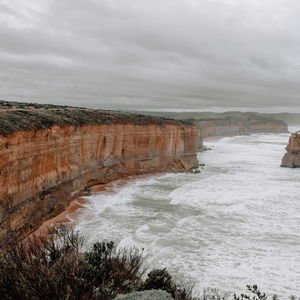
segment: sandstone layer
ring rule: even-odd
[[[300,167],[300,131],[299,131],[292,134],[289,140],[288,146],[286,148],[287,152],[284,156],[282,160],[281,166],[284,167],[296,168]]]
[[[56,109],[55,111],[37,110],[25,111],[17,110],[0,112],[0,246],[4,245],[12,236],[16,236],[20,239],[37,229],[44,221],[55,216],[64,210],[71,201],[85,190],[96,184],[104,184],[112,180],[131,175],[165,171],[185,171],[197,165],[196,150],[197,146],[198,130],[195,126],[190,126],[178,121],[110,112],[84,110]],[[18,124],[14,123],[17,118],[21,120]]]

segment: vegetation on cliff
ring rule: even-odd
[[[46,105],[27,103],[23,103],[0,101],[0,135],[6,136],[15,132],[25,130],[30,130],[47,129],[54,125],[69,125],[73,126],[95,124],[122,124],[145,125],[155,125],[180,124],[180,122],[172,119],[134,114],[123,112],[70,107],[68,106]]]
[[[286,114],[268,114],[264,113],[250,112],[230,111],[221,113],[209,112],[156,112],[142,111],[143,114],[159,117],[166,117],[173,118],[179,120],[190,120],[191,122],[200,121],[213,121],[218,122],[226,121],[224,122],[250,121],[254,122],[256,119],[256,122],[274,122],[274,124],[283,124],[287,125],[285,118],[281,117]]]

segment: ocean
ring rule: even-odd
[[[115,241],[118,248],[133,246],[143,250],[145,266],[150,269],[166,267],[176,280],[194,285],[194,289],[200,292],[207,287],[217,288],[229,292],[246,292],[246,284],[257,284],[260,289],[268,294],[277,294],[285,297],[294,294],[300,298],[300,169],[279,168],[290,134],[253,134],[253,135],[230,137],[204,143],[213,150],[198,154],[199,162],[206,165],[199,174],[173,173],[144,176],[128,180],[117,180],[107,191],[87,197],[89,202],[76,218],[77,224],[76,228],[85,238],[85,246],[89,247],[92,243],[106,239]]]

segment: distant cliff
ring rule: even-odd
[[[152,116],[160,116],[173,118],[185,121],[195,125],[200,129],[199,142],[201,148],[202,139],[206,137],[217,136],[230,136],[264,132],[267,133],[271,133],[288,132],[288,124],[279,118],[277,119],[271,114],[264,114],[252,112],[243,112],[234,111],[230,112],[219,113],[207,112],[184,112],[180,113],[172,112],[142,112]]]
[[[203,140],[207,137],[216,137],[233,136],[249,134],[256,133],[273,133],[288,132],[288,126],[286,122],[281,120],[277,120],[263,116],[259,114],[255,113],[246,113],[236,112],[234,113],[210,115],[212,116],[212,118],[200,119],[185,119],[185,121],[189,122],[199,128],[199,137],[198,148],[199,150],[203,149]]]
[[[289,124],[289,126],[294,125],[300,125],[300,113],[275,113],[273,114],[268,114],[265,116],[272,117],[274,119],[283,120]]]
[[[284,156],[282,160],[281,166],[283,167],[287,167],[294,168],[300,167],[300,131],[299,131],[292,134],[289,140],[288,146],[286,148],[287,152]]]
[[[0,247],[14,234],[21,238],[34,231],[46,220],[57,215],[77,196],[88,187],[97,184],[105,183],[118,178],[130,175],[164,171],[185,171],[197,165],[196,151],[198,132],[196,127],[178,121],[126,113],[65,107],[32,105],[26,104],[22,105],[0,102]]]
[[[211,136],[230,136],[264,132],[267,133],[271,133],[288,132],[288,127],[287,123],[281,120],[277,120],[266,118],[256,114],[244,113],[234,116],[228,116],[223,118],[213,119],[215,118],[207,119],[193,120],[192,123],[200,128],[202,133],[203,138]]]

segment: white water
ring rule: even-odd
[[[87,245],[103,239],[114,240],[120,247],[135,246],[145,251],[145,264],[150,268],[166,266],[176,279],[195,284],[195,288],[200,291],[204,287],[213,287],[232,292],[245,291],[246,284],[258,284],[263,291],[286,296],[293,294],[300,296],[300,169],[279,168],[289,134],[256,135],[225,138],[219,141],[205,143],[214,150],[199,154],[199,162],[207,164],[200,174],[170,174],[145,177],[128,182],[125,186],[112,188],[110,192],[104,192],[87,198],[92,202],[81,214],[77,228],[86,237]]]

